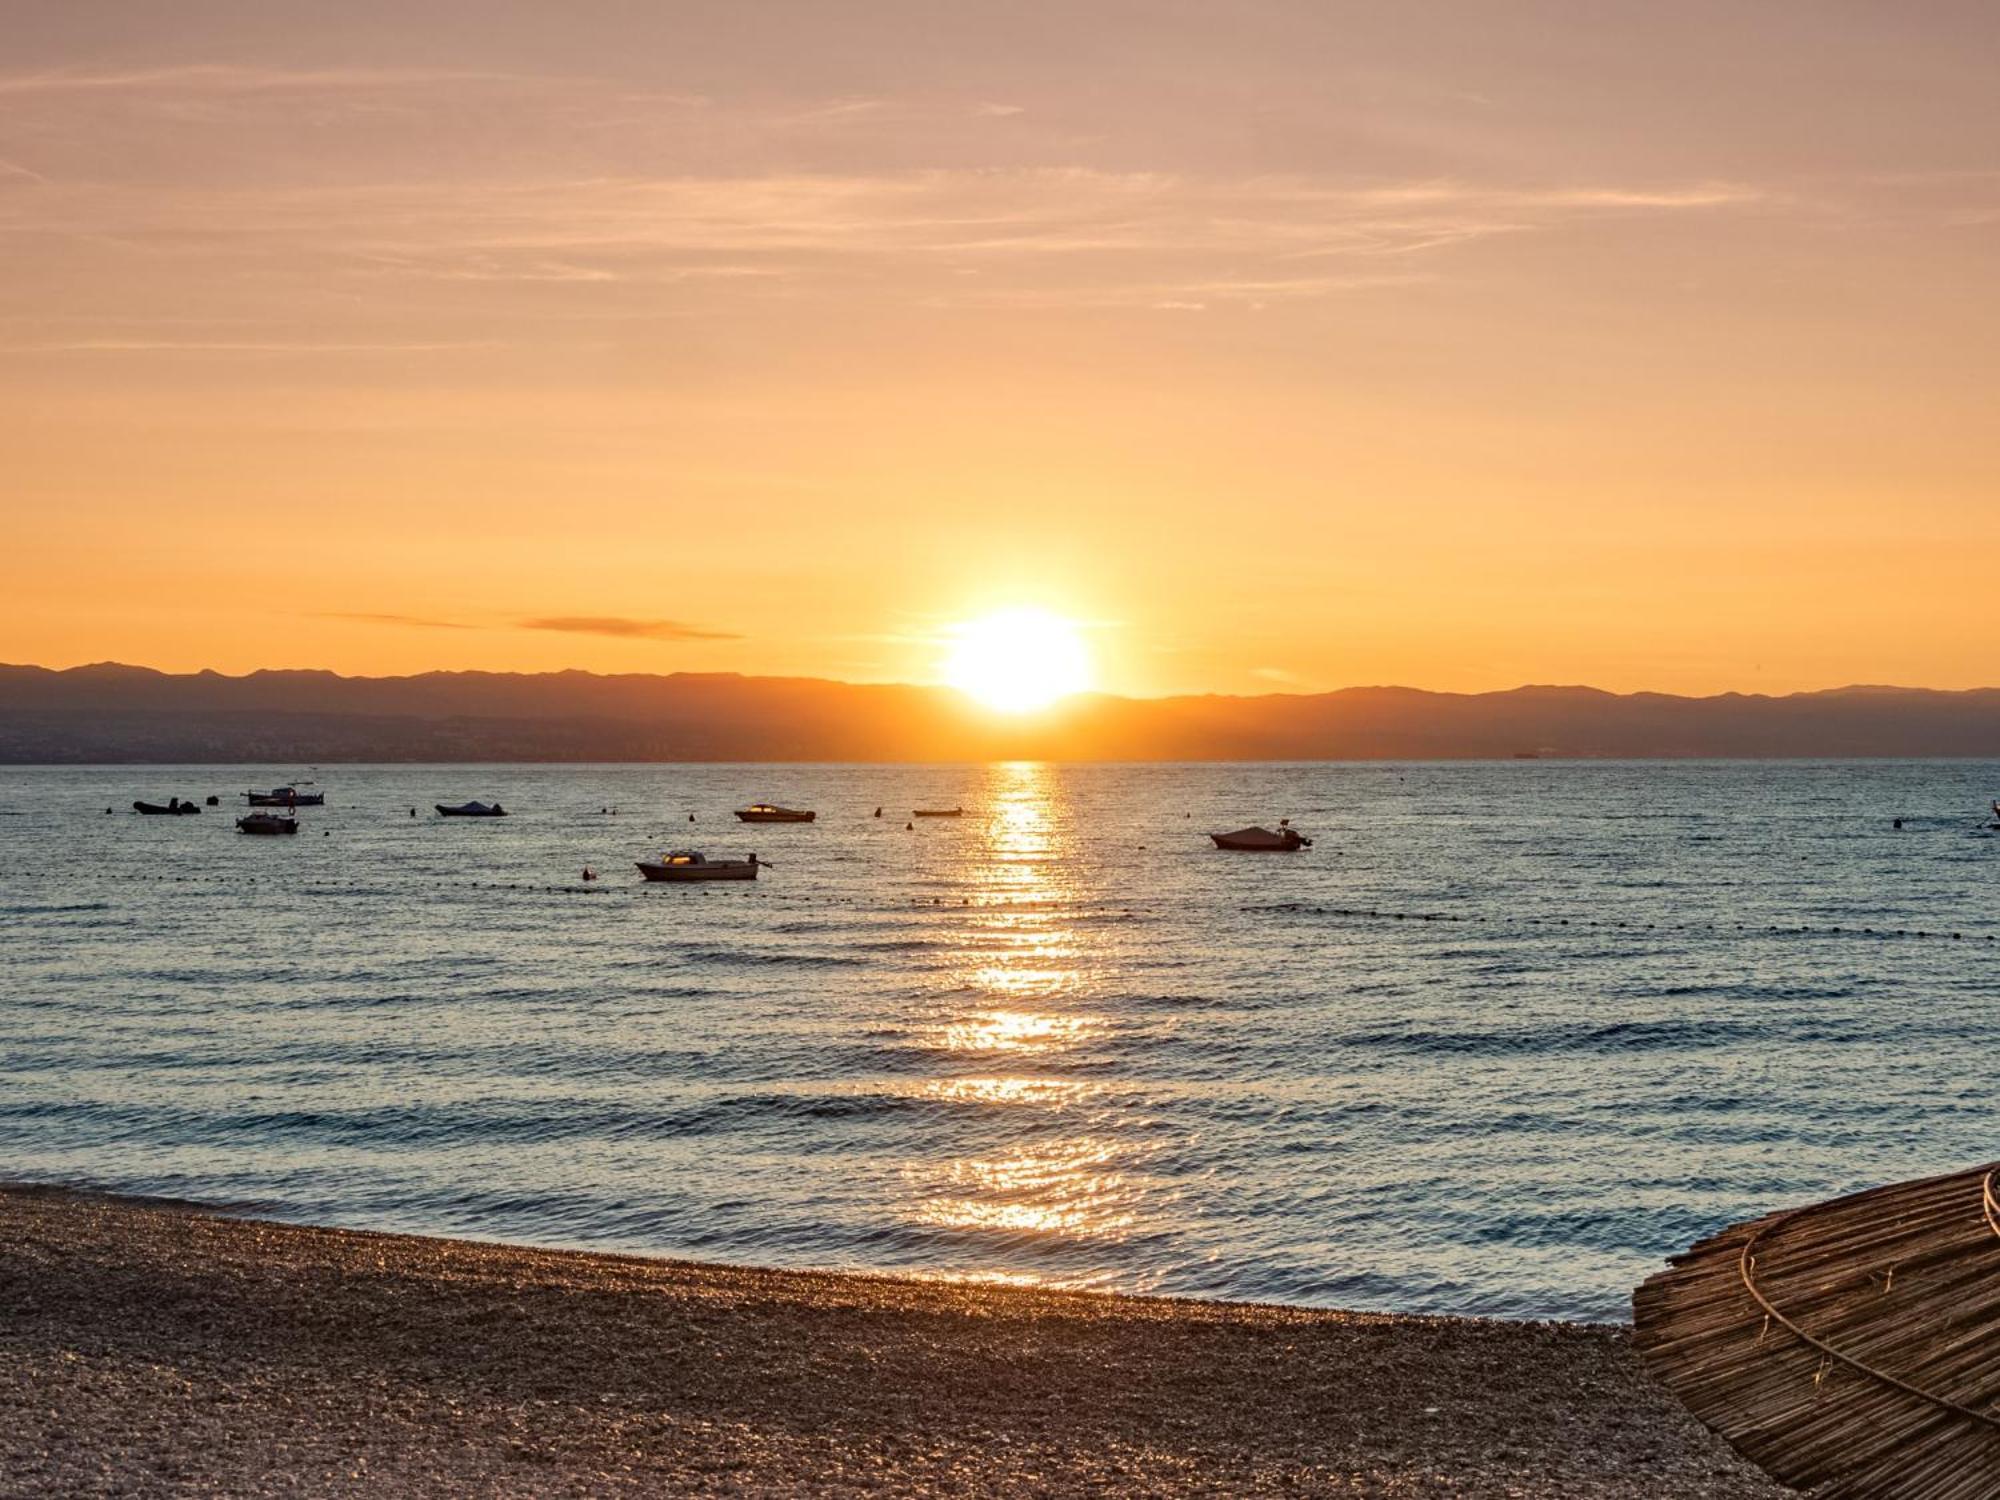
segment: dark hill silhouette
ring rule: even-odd
[[[1262,760],[1558,757],[1562,758],[2000,756],[2000,689],[1949,692],[1872,686],[1782,696],[1614,694],[1586,687],[1533,686],[1482,694],[1435,693],[1401,687],[1361,687],[1314,695],[1200,696],[1152,699],[1083,695],[1044,715],[1015,722],[980,712],[947,689],[724,674],[436,673],[370,679],[309,670],[176,674],[107,663],[65,670],[0,665],[0,761],[17,762],[616,760],[800,760],[923,761],[1005,758],[1128,760]]]

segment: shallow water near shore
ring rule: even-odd
[[[1748,1214],[1995,1156],[1990,1062],[2000,1041],[2000,835],[1989,828],[2000,765],[1973,763],[1529,763],[1115,767],[567,766],[0,768],[0,1175],[213,1201],[296,1220],[779,1265],[879,1270],[1385,1310],[1614,1319],[1661,1256]],[[632,861],[682,844],[772,862],[756,883],[646,888]],[[242,788],[306,773],[328,797],[291,840],[237,834]],[[1227,856],[1202,835],[1288,815],[1318,842],[1297,856]],[[759,797],[820,809],[815,825],[740,827],[728,809]],[[130,801],[218,793],[225,805],[192,818],[138,818]],[[501,800],[507,820],[439,820],[432,802]],[[910,808],[958,804],[963,819],[907,822]]]

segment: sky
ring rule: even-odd
[[[1985,3],[1233,0],[1078,3],[594,0],[7,2],[0,54],[0,661],[225,669],[722,671],[935,681],[956,621],[1033,607],[1079,621],[1102,687],[1126,693],[1305,691],[1383,682],[1464,691],[1563,681],[1623,690],[1780,692],[1867,681],[1956,688],[1999,683],[2000,567],[2000,11]]]

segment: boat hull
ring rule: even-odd
[[[722,862],[699,865],[666,865],[649,862],[638,862],[637,867],[647,882],[670,883],[728,880],[755,880],[759,866],[749,862]]]
[[[175,816],[200,813],[200,807],[191,804],[167,805],[154,804],[143,801],[135,801],[132,805],[135,811],[143,815],[156,816]]]
[[[743,823],[810,823],[816,820],[816,811],[757,812],[746,810],[737,810],[734,815]]]
[[[1231,835],[1211,834],[1211,838],[1218,849],[1234,852],[1267,853],[1284,853],[1295,852],[1311,846],[1311,840],[1297,834],[1270,841],[1260,840],[1241,840]]]
[[[963,814],[963,809],[946,809],[942,810],[932,809],[919,809],[913,811],[912,817],[921,818],[961,818]]]
[[[473,808],[464,806],[454,807],[441,804],[433,804],[439,816],[450,817],[487,818],[508,816],[503,807],[491,807]]]
[[[268,808],[279,807],[324,806],[325,793],[284,795],[251,792],[246,794],[249,806]]]
[[[264,836],[295,835],[298,830],[297,820],[289,819],[247,817],[237,820],[238,830],[244,834]]]

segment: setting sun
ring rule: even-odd
[[[946,681],[986,706],[1005,712],[1022,712],[1043,708],[1092,684],[1091,661],[1076,624],[1041,610],[1017,609],[996,613],[954,628],[944,674]]]

